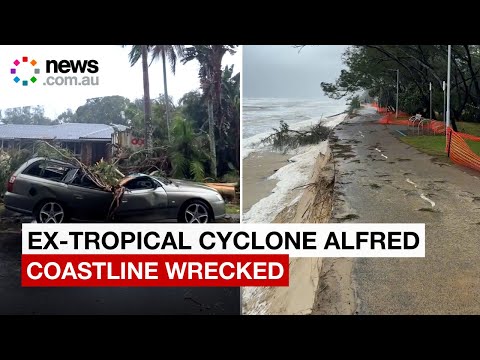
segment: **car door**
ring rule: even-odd
[[[69,207],[72,212],[72,217],[82,220],[106,220],[110,205],[113,199],[112,193],[101,189],[79,170],[72,176],[72,180],[67,182],[70,199]],[[67,174],[68,177],[71,174]]]
[[[126,189],[121,201],[121,204],[117,211],[118,216],[122,218],[127,218],[133,221],[140,221],[144,222],[160,220],[166,218],[167,204],[167,194],[162,186],[151,178],[146,176],[142,176],[134,178],[125,184],[124,185]]]
[[[64,203],[68,201],[69,193],[66,184],[62,182],[63,177],[72,168],[67,164],[54,161],[50,161],[43,158],[32,163],[19,173],[15,182],[15,193],[19,195],[15,197],[15,208],[24,209],[28,211],[33,212],[36,206],[47,199],[55,199]]]

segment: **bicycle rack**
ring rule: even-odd
[[[418,126],[418,131],[417,133],[419,136],[420,132],[420,125],[422,128],[422,134],[424,134],[424,124],[427,123],[428,123],[432,120],[428,119],[422,119],[421,121],[420,119]]]
[[[419,122],[423,120],[423,118],[421,117],[413,116],[409,118],[408,123],[408,127],[409,129],[411,125],[413,129],[414,132],[415,130],[416,122]]]

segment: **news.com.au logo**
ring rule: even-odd
[[[99,65],[97,60],[46,60],[44,66],[35,59],[31,59],[27,56],[23,56],[12,61],[14,66],[10,68],[10,73],[13,77],[13,82],[18,85],[25,86],[36,84],[40,78],[44,77],[43,86],[99,86],[99,76],[85,75],[86,73],[91,74],[96,74],[99,70]],[[60,74],[69,74],[67,75],[58,75]]]

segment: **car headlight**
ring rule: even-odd
[[[216,192],[215,195],[218,199],[223,201],[223,199],[222,195],[218,192]]]

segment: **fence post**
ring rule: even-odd
[[[449,131],[448,139],[447,156],[447,157],[451,158],[450,157],[451,142],[452,134],[453,130],[451,128],[447,128],[447,131]]]

